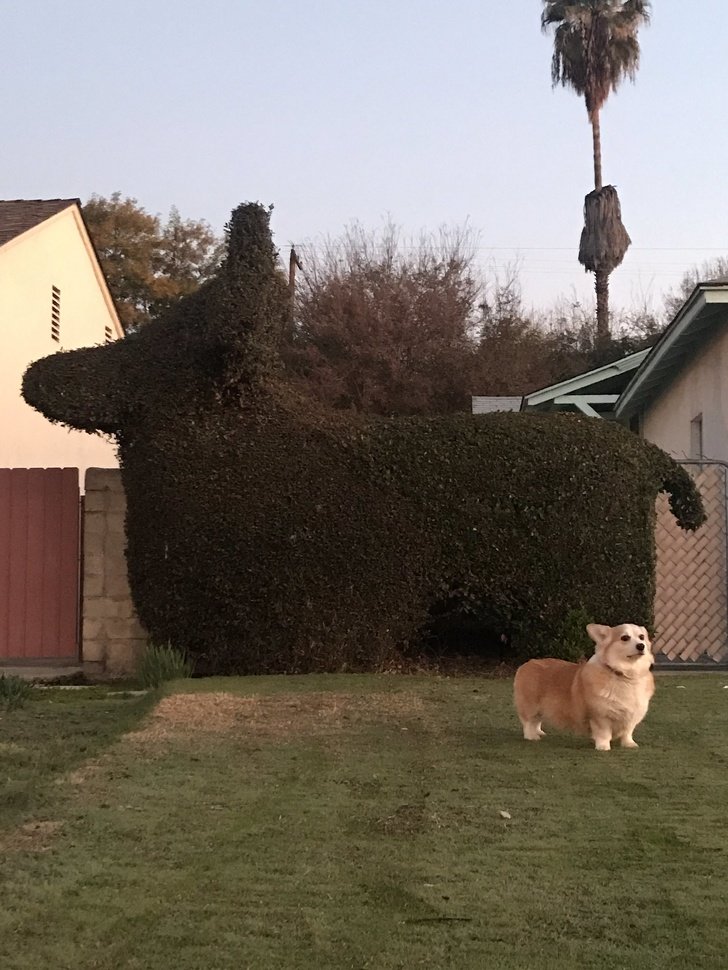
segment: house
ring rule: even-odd
[[[472,414],[484,414],[507,411],[520,411],[523,398],[521,396],[472,396]]]
[[[728,281],[713,281],[699,284],[634,374],[615,405],[615,417],[678,459],[728,462]]]
[[[79,199],[0,201],[0,412],[3,418],[0,439],[0,468],[61,467],[80,468],[81,483],[88,466],[118,467],[114,443],[100,435],[73,431],[51,423],[25,403],[20,392],[22,376],[29,363],[54,352],[113,341],[124,335],[103,273],[83,219]]]

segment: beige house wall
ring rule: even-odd
[[[83,531],[82,661],[85,673],[93,677],[119,677],[133,674],[147,640],[147,635],[136,617],[130,593],[125,548],[125,527],[126,501],[119,469],[92,469],[86,473]]]
[[[113,442],[99,435],[73,431],[51,423],[25,403],[21,395],[21,382],[24,371],[31,362],[58,351],[105,343],[107,327],[115,340],[123,334],[77,207],[71,206],[0,247],[0,412],[2,419],[0,438],[0,467],[79,467],[82,479],[88,466],[116,467],[118,463]],[[60,289],[60,342],[51,338],[51,311],[52,285]]]
[[[657,399],[651,403],[642,415],[641,432],[646,439],[656,444],[680,461],[700,457],[710,460],[728,461],[728,333],[727,328],[715,335],[695,356]],[[691,422],[702,415],[703,456],[691,454]]]

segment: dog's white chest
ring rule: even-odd
[[[636,683],[623,678],[616,677],[601,688],[599,694],[605,706],[605,713],[614,721],[625,722],[644,717],[649,703],[649,695],[642,683]]]

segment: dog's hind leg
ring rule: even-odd
[[[543,716],[542,705],[542,699],[530,673],[534,662],[529,662],[520,668],[516,673],[514,683],[514,699],[516,712],[523,728],[523,736],[526,740],[539,741],[544,735],[541,726]]]
[[[632,732],[638,724],[629,724],[620,737],[620,742],[622,747],[631,749],[638,748],[639,746],[632,736]]]
[[[523,728],[523,733],[524,739],[528,740],[537,741],[544,737],[546,733],[542,730],[541,723],[541,715],[536,715],[529,717],[520,717]]]

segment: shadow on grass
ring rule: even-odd
[[[15,825],[27,815],[41,811],[53,792],[53,784],[61,775],[98,756],[140,720],[159,698],[155,694],[139,695],[117,694],[106,688],[86,688],[75,690],[51,689],[34,691],[32,700],[21,709],[0,714],[0,829]]]

